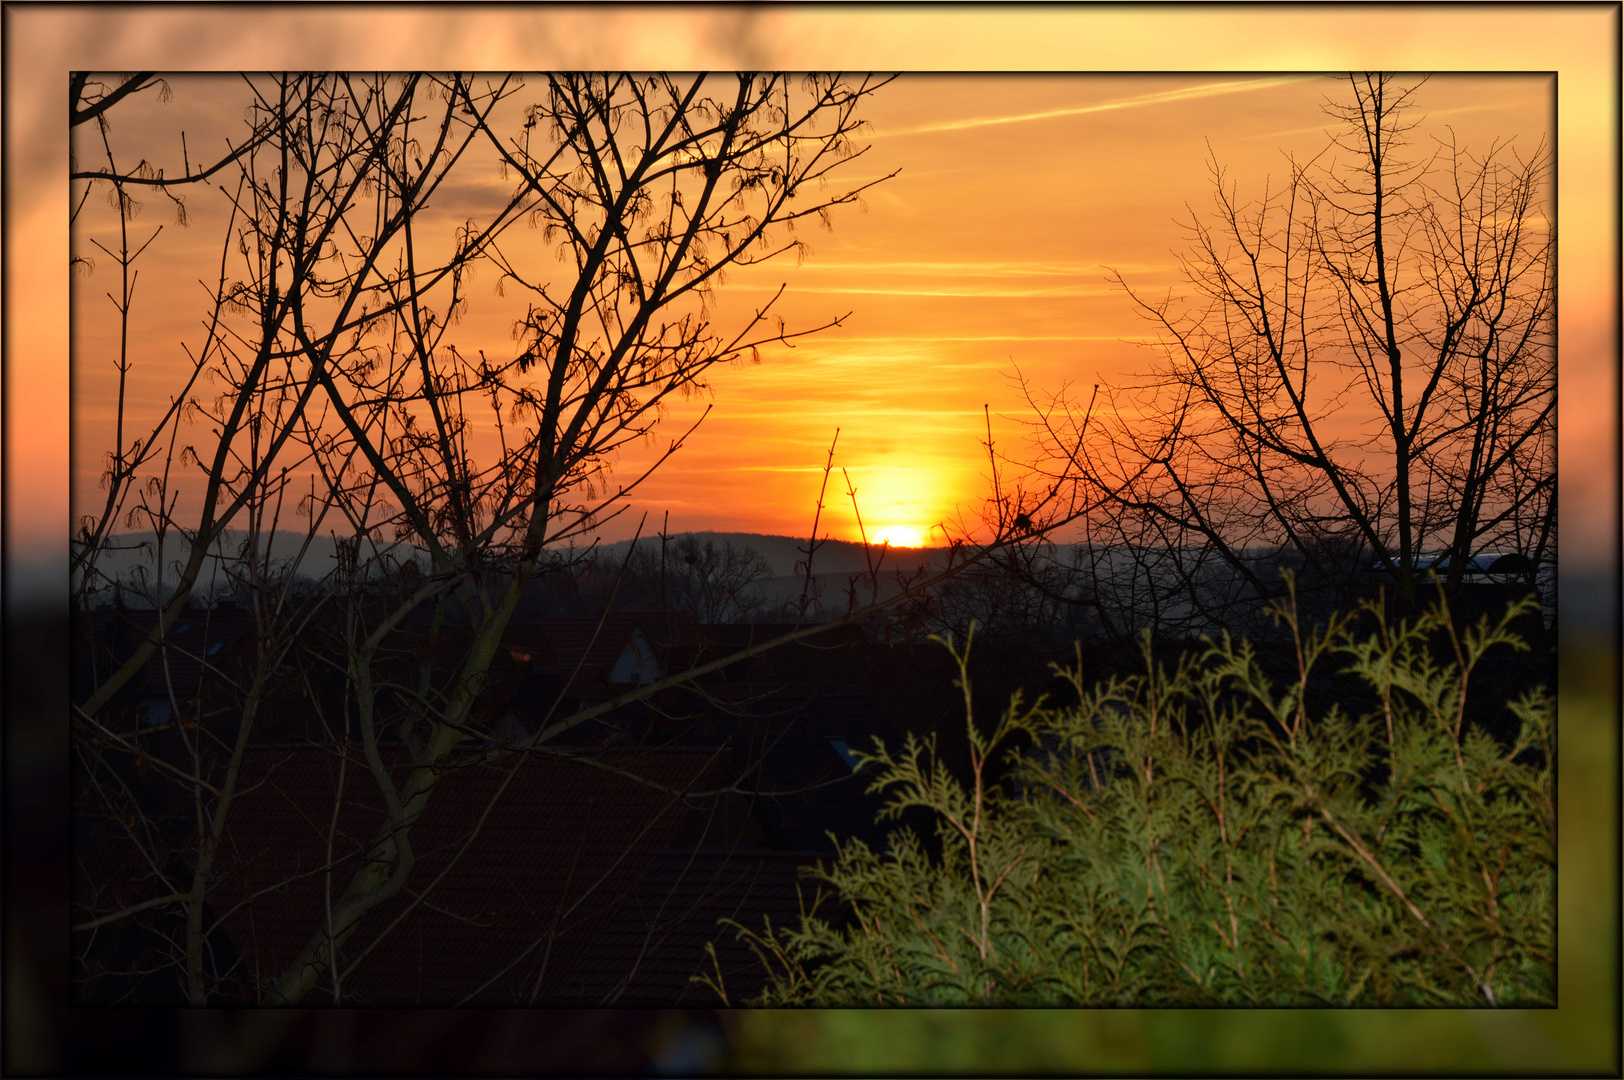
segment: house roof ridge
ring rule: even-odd
[[[829,850],[809,849],[740,848],[718,845],[700,847],[685,847],[661,849],[655,852],[655,857],[722,856],[729,858],[754,859],[774,859],[784,861],[808,859],[827,859],[831,856]]]

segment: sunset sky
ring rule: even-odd
[[[108,10],[28,13],[14,21],[11,48],[18,63],[102,70],[175,67],[534,68],[538,66],[948,68],[968,66],[1208,68],[1221,45],[1222,67],[1194,75],[904,76],[869,108],[871,151],[852,174],[902,173],[867,197],[867,213],[840,213],[804,265],[734,276],[726,295],[744,303],[787,280],[793,312],[815,320],[851,311],[845,327],[713,377],[712,418],[636,499],[656,520],[669,509],[673,527],[805,531],[823,458],[836,426],[842,429],[836,463],[850,469],[869,524],[927,527],[985,493],[982,404],[990,405],[999,444],[1017,454],[1022,400],[1008,378],[1017,369],[1039,388],[1130,378],[1150,357],[1132,343],[1146,331],[1106,279],[1106,266],[1152,294],[1173,286],[1172,255],[1184,245],[1178,222],[1209,202],[1208,147],[1246,194],[1285,171],[1282,151],[1311,154],[1325,139],[1320,99],[1340,92],[1334,81],[1294,73],[1356,67],[1558,70],[1557,117],[1551,77],[1438,77],[1422,92],[1422,110],[1473,146],[1506,134],[1529,146],[1557,130],[1567,214],[1562,251],[1562,381],[1613,380],[1616,297],[1609,265],[1614,167],[1609,155],[1610,54],[1577,13],[1399,11],[1380,25],[1329,8],[1278,15],[1088,11],[991,15],[899,11],[654,14],[645,8],[610,18],[562,11],[498,34],[477,18],[431,27],[438,13],[364,20],[351,14],[277,13],[251,38],[232,32],[240,17],[170,13],[113,19]],[[34,316],[13,326],[11,440],[14,538],[52,545],[66,514],[64,419],[64,321],[52,317],[66,261],[63,203],[47,184],[61,123],[20,77],[6,132],[21,171],[8,232],[12,309]],[[1600,553],[1613,488],[1605,468],[1569,475],[1569,462],[1610,458],[1617,435],[1605,399],[1563,394],[1564,532]],[[158,294],[162,259],[196,258],[214,243],[199,225],[183,231],[154,203],[145,222],[170,222],[140,286],[149,302]],[[175,100],[162,108],[165,129],[215,122],[241,108],[175,79]],[[196,305],[147,305],[167,323],[142,341],[164,350],[197,333]],[[95,438],[100,381],[81,370],[73,418],[82,445]],[[92,356],[97,325],[82,316],[75,326],[80,363]],[[852,535],[843,498],[831,500],[830,531]],[[110,279],[81,280],[82,298],[98,299]],[[164,20],[198,18],[210,27],[183,33]],[[18,365],[17,345],[39,362]]]
[[[1018,373],[1041,394],[1072,383],[1121,385],[1156,359],[1147,328],[1108,277],[1111,269],[1154,298],[1183,289],[1174,257],[1186,244],[1181,223],[1211,209],[1210,155],[1249,201],[1286,177],[1286,153],[1307,161],[1325,145],[1331,122],[1320,105],[1350,96],[1346,81],[1323,76],[905,75],[879,92],[868,108],[867,154],[830,179],[833,187],[899,174],[865,195],[865,207],[836,210],[833,232],[810,232],[811,255],[799,266],[792,256],[734,273],[717,297],[718,323],[763,304],[782,282],[790,286],[782,312],[793,328],[851,313],[843,326],[764,353],[761,365],[717,369],[709,396],[674,405],[654,448],[624,453],[616,473],[630,478],[708,403],[712,413],[684,448],[631,497],[632,510],[606,530],[610,540],[630,533],[643,511],[674,529],[800,534],[809,530],[828,446],[839,428],[835,465],[848,471],[869,529],[901,526],[923,535],[975,508],[989,490],[985,404],[1000,451],[1020,461],[1026,448]],[[198,351],[209,308],[200,282],[218,273],[224,198],[200,189],[187,194],[191,225],[181,228],[162,196],[144,196],[137,236],[165,227],[138,265],[132,412],[162,408],[188,369],[181,342]],[[77,511],[94,510],[102,452],[112,428],[118,325],[105,292],[117,289],[117,265],[88,241],[115,247],[116,217],[101,199],[84,210],[76,251],[96,257],[96,270],[75,282]],[[1468,148],[1511,137],[1529,154],[1550,137],[1554,86],[1547,76],[1436,77],[1420,92],[1418,152],[1448,125]],[[195,157],[241,131],[248,90],[235,76],[184,76],[171,79],[172,101],[149,95],[114,117],[111,139],[123,162],[145,157],[172,170],[180,130]],[[507,328],[524,301],[498,297],[489,283],[475,287],[456,343],[464,354],[511,355]],[[464,177],[449,207],[423,214],[419,235],[451,234],[481,195],[497,206],[511,186],[489,165]],[[838,473],[820,527],[846,540],[859,534]],[[539,234],[517,230],[505,244],[510,257],[548,264]],[[207,442],[206,431],[193,430],[181,442]]]

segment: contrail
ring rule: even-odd
[[[1228,81],[1116,99],[1101,103],[999,117],[985,117],[928,124],[910,128],[872,131],[867,137],[872,138],[965,130],[974,128],[1075,116],[1262,89],[1322,77],[1317,75],[1292,75],[1278,77]]]

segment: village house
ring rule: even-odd
[[[780,635],[782,627],[707,626],[659,613],[627,613],[589,620],[519,620],[509,627],[488,691],[491,733],[460,744],[410,836],[416,866],[402,891],[376,909],[339,953],[339,982],[324,993],[352,1005],[558,1005],[715,1003],[714,993],[694,977],[721,978],[731,1001],[757,993],[765,972],[722,918],[753,926],[793,922],[817,890],[803,870],[835,855],[837,842],[857,838],[883,848],[889,827],[875,822],[884,801],[871,791],[854,753],[937,721],[924,710],[950,711],[951,698],[924,692],[924,679],[854,626],[739,661],[695,682],[610,708],[603,717],[532,748],[538,724]],[[342,710],[342,685],[330,682],[317,696],[284,700],[248,749],[209,886],[210,971],[220,976],[220,1001],[255,1001],[321,924],[329,888],[340,889],[387,817],[361,746],[308,717]],[[77,824],[76,920],[189,885],[197,829],[182,787],[171,783],[172,803],[146,823],[166,861],[159,875],[116,822],[85,815]],[[82,1000],[164,1003],[179,993],[174,975],[130,975],[164,940],[161,910],[123,934],[85,941]],[[380,753],[398,783],[409,756],[393,732],[381,732]],[[209,626],[232,628],[238,648],[246,642],[240,616],[213,612]],[[205,685],[209,646],[189,628],[174,633],[175,642],[199,644]]]

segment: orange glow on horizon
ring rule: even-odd
[[[7,246],[17,309],[48,315],[13,321],[10,498],[18,541],[59,550],[63,524],[98,507],[96,475],[107,417],[89,340],[105,317],[108,264],[77,284],[73,504],[68,499],[66,274],[60,171],[68,146],[47,78],[30,70],[533,69],[725,70],[747,60],[777,70],[1105,69],[1137,66],[1192,75],[906,75],[880,100],[851,179],[904,171],[865,195],[866,213],[836,213],[833,232],[805,231],[812,256],[732,274],[717,307],[752,305],[783,281],[800,324],[852,313],[842,327],[713,375],[710,395],[677,404],[649,446],[630,448],[614,470],[627,483],[709,402],[716,412],[637,492],[615,529],[670,512],[670,527],[803,535],[811,522],[828,438],[841,427],[835,465],[851,468],[865,521],[949,522],[977,507],[988,486],[981,404],[990,404],[999,451],[1019,454],[1024,400],[1007,378],[1016,368],[1040,387],[1130,375],[1151,356],[1100,269],[1109,265],[1152,293],[1168,288],[1184,205],[1207,206],[1206,139],[1250,196],[1264,174],[1283,175],[1281,151],[1324,140],[1318,100],[1331,86],[1299,73],[1353,69],[1559,72],[1561,123],[1549,103],[1511,104],[1561,143],[1563,373],[1579,385],[1611,378],[1614,296],[1605,238],[1616,234],[1611,163],[1605,159],[1613,58],[1588,11],[1397,11],[1379,27],[1332,7],[1293,15],[1099,10],[782,9],[729,44],[733,13],[671,15],[625,14],[611,35],[598,15],[538,12],[532,38],[490,33],[478,15],[386,10],[352,16],[313,8],[256,12],[245,9],[18,9],[13,43],[19,93],[5,106],[19,169]],[[1502,122],[1505,100],[1448,89],[1471,76],[1437,75],[1428,91],[1445,93],[1424,110],[1475,147]],[[1585,461],[1617,438],[1595,396],[1562,399],[1563,461]],[[1610,470],[1569,472],[1568,534],[1588,549],[1602,533]],[[931,504],[895,505],[872,481],[920,447],[930,448],[915,477]],[[140,283],[168,350],[195,337],[196,312],[154,304],[157,266]],[[167,225],[155,248],[206,245],[199,223],[178,229],[157,197],[140,226]],[[834,480],[824,518],[828,532],[856,540],[855,518]],[[183,129],[184,78],[176,78],[166,128]],[[35,213],[61,223],[59,239],[29,239]],[[1145,161],[1117,157],[1113,148],[1137,140],[1157,153]]]
[[[887,545],[893,548],[918,548],[924,546],[924,539],[918,531],[908,526],[894,525],[882,529],[875,533],[871,542],[878,545]]]
[[[1068,382],[1120,385],[1143,376],[1157,355],[1140,344],[1152,333],[1107,267],[1144,295],[1184,289],[1175,255],[1189,244],[1178,219],[1209,208],[1213,191],[1202,166],[1210,152],[1249,199],[1279,172],[1282,151],[1307,159],[1325,145],[1324,98],[1346,90],[1327,77],[1096,74],[1007,76],[903,75],[864,105],[872,126],[866,154],[829,179],[837,187],[898,174],[864,194],[869,213],[836,207],[830,232],[811,235],[809,257],[733,267],[710,312],[723,337],[787,284],[774,310],[792,329],[828,326],[821,332],[761,350],[761,364],[720,364],[707,372],[708,393],[667,400],[668,416],[646,444],[626,446],[611,462],[618,483],[638,477],[709,408],[709,418],[629,496],[630,512],[600,532],[605,540],[624,539],[645,510],[679,529],[801,535],[811,523],[829,439],[839,429],[822,527],[856,541],[859,513],[870,521],[915,523],[893,545],[919,546],[918,529],[933,523],[973,521],[990,491],[989,434],[1004,471],[1019,471],[1033,405]],[[1463,144],[1479,147],[1507,134],[1532,145],[1547,135],[1553,84],[1540,75],[1438,76],[1425,86],[1421,110],[1445,112]],[[111,131],[119,150],[133,159],[162,149],[175,128],[185,128],[193,145],[228,137],[242,121],[218,102],[243,92],[237,79],[175,77],[171,103],[136,99]],[[136,310],[135,408],[163,408],[201,325],[192,290]],[[224,200],[200,190],[190,200],[191,225],[166,231],[142,257],[142,282],[195,282],[223,219]],[[112,428],[114,381],[84,378],[78,403],[79,513],[94,513],[103,440]],[[104,295],[111,270],[105,259],[79,283],[78,362],[86,376],[118,356],[118,324]],[[508,331],[524,309],[483,283],[471,287],[457,329],[462,354],[512,355]],[[463,176],[463,199],[475,207],[502,194],[498,164],[475,156]],[[414,228],[426,245],[450,236],[468,213],[429,208]],[[92,200],[80,218],[80,248],[117,228],[112,206]],[[543,243],[516,229],[509,255],[541,267],[551,260]],[[469,433],[469,448],[480,463],[498,454],[494,428],[481,420]],[[1050,193],[1040,212],[1009,194],[1013,175],[1025,189]],[[190,474],[180,481],[183,503],[202,487]]]
[[[627,537],[645,511],[680,531],[716,530],[800,536],[812,521],[830,438],[839,430],[820,526],[853,541],[861,536],[858,520],[916,523],[881,531],[898,547],[919,547],[921,527],[972,521],[991,490],[988,438],[1005,474],[1019,473],[1034,404],[1069,382],[1120,386],[1143,376],[1158,355],[1141,344],[1153,333],[1107,267],[1145,296],[1186,289],[1175,256],[1189,245],[1179,219],[1211,206],[1210,152],[1248,200],[1280,174],[1283,151],[1306,161],[1326,144],[1323,98],[1347,91],[1325,76],[1047,75],[903,75],[864,105],[872,126],[867,153],[830,177],[837,188],[897,173],[863,195],[869,213],[836,207],[829,232],[809,235],[809,256],[734,267],[709,312],[724,338],[787,284],[774,310],[793,329],[827,326],[822,332],[761,350],[761,363],[718,364],[707,373],[708,392],[667,400],[668,415],[651,439],[615,454],[609,491],[642,475],[709,408],[705,422],[628,497],[629,512],[600,532],[610,541]],[[1426,83],[1419,111],[1444,113],[1463,144],[1480,147],[1507,135],[1533,146],[1548,135],[1553,83],[1542,75],[1447,76]],[[90,377],[118,356],[118,324],[105,294],[112,269],[105,259],[76,284],[79,382],[76,513],[94,513],[117,381]],[[178,128],[196,145],[228,138],[242,121],[219,102],[244,93],[239,80],[204,76],[171,79],[173,101],[134,100],[111,131],[116,147],[131,159],[162,151]],[[194,294],[159,284],[134,314],[133,409],[163,409],[202,325]],[[195,282],[224,219],[225,200],[200,189],[189,198],[190,226],[166,230],[142,257],[141,282]],[[508,331],[524,307],[483,281],[471,287],[456,332],[462,354],[512,355]],[[503,195],[497,163],[472,156],[461,181],[468,207]],[[429,207],[414,227],[425,245],[450,237],[469,211]],[[117,230],[112,205],[92,200],[80,217],[78,249]],[[540,239],[515,229],[509,256],[539,267],[552,259]],[[497,456],[495,429],[480,419],[467,438],[477,463]],[[1040,211],[1010,194],[1013,176],[1023,190],[1047,192]],[[195,474],[179,480],[183,504],[202,488]]]

